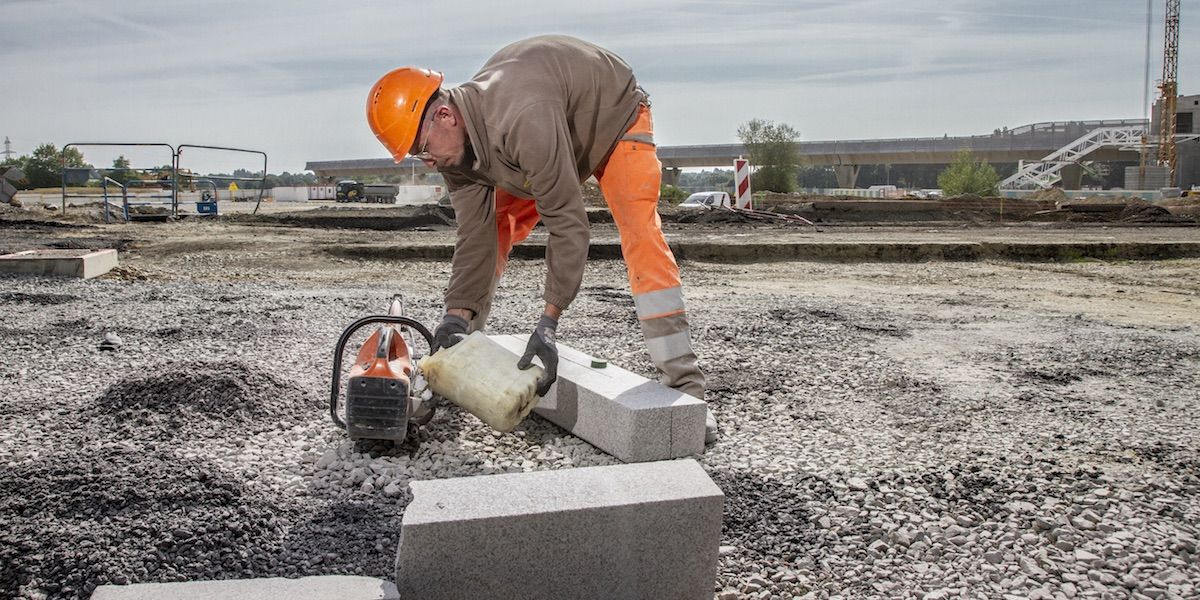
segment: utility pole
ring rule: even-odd
[[[12,155],[16,153],[11,149],[11,143],[7,135],[4,141],[4,151],[1,153],[5,156],[3,162],[6,163],[10,162]]]

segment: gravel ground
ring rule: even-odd
[[[695,345],[710,375],[709,401],[721,425],[721,437],[699,460],[727,495],[716,594],[718,598],[1187,598],[1200,596],[1200,441],[1194,409],[1200,398],[1200,260],[1147,263],[1015,264],[1011,263],[683,265]],[[120,272],[88,282],[0,276],[0,597],[85,598],[97,584],[210,578],[359,574],[389,578],[410,480],[609,464],[617,461],[535,416],[509,435],[495,434],[471,415],[446,408],[402,445],[352,444],[328,422],[325,408],[332,346],[342,328],[364,314],[382,312],[393,292],[406,296],[409,315],[433,325],[449,267],[443,262],[389,263],[335,259],[273,236],[306,237],[307,232],[259,230],[255,240],[230,245],[198,234],[191,242],[125,239]],[[560,341],[650,376],[620,262],[591,263],[582,292],[560,328]],[[500,290],[492,331],[522,334],[539,311],[538,292],[522,285],[544,276],[539,262],[515,261]],[[348,232],[311,234],[314,246],[359,239]],[[118,333],[124,344],[113,353],[97,348],[106,332]]]

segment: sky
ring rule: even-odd
[[[1145,0],[639,0],[379,1],[253,0],[0,0],[0,136],[8,136],[19,155],[44,142],[159,142],[244,148],[267,152],[269,172],[302,172],[306,161],[388,157],[366,124],[365,94],[380,76],[399,65],[418,65],[445,72],[447,86],[465,82],[500,47],[528,36],[551,33],[570,34],[604,46],[625,58],[652,99],[659,145],[734,143],[738,125],[756,117],[790,124],[805,141],[980,134],[1039,121],[1135,118],[1143,115],[1146,18]],[[1200,83],[1188,83],[1200,58],[1200,0],[1182,0],[1179,67],[1180,93],[1200,94]],[[262,168],[258,155],[187,150],[182,165],[200,171]],[[90,163],[107,165],[118,151],[133,159],[133,167],[161,165],[170,151],[82,147]],[[1161,75],[1164,1],[1153,0],[1151,87]]]

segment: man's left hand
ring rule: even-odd
[[[538,380],[536,392],[538,396],[543,396],[547,393],[557,377],[558,352],[556,345],[556,334],[557,320],[544,314],[539,320],[529,340],[524,354],[518,362],[518,368],[524,370],[530,368],[534,356],[541,359],[544,369],[544,375]]]

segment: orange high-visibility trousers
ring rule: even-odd
[[[705,379],[692,349],[678,266],[663,234],[657,208],[661,182],[661,167],[653,140],[653,124],[649,106],[642,105],[636,120],[603,165],[594,173],[617,226],[637,314],[651,359],[662,374],[660,380],[663,384],[704,400]],[[540,219],[533,200],[517,197],[497,188],[495,194],[498,235],[498,247],[495,282],[502,276],[512,247],[526,238]],[[480,328],[489,311],[487,307],[475,320]]]

